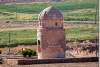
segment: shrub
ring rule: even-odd
[[[23,57],[27,57],[28,56],[29,57],[38,55],[37,54],[35,50],[25,48],[25,49],[21,51],[21,55],[22,53]]]

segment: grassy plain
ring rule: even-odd
[[[36,32],[37,33],[36,29],[32,29],[22,30],[18,29],[20,30],[10,31],[6,31],[0,32],[0,44],[8,44],[10,39],[10,44],[21,43],[32,43],[36,42],[37,37],[36,34],[37,36]],[[91,25],[87,25],[89,26],[77,24],[76,25],[74,24],[70,26],[69,27],[71,28],[65,28],[65,36],[66,40],[73,40],[71,41],[75,40],[73,41],[78,40],[85,40],[96,39],[98,36],[98,29],[97,24]],[[69,26],[65,26],[67,27]],[[89,27],[90,26],[92,27]]]
[[[48,2],[42,3],[44,2],[40,3],[14,3],[0,4],[0,19],[4,19],[21,20],[37,20],[38,16],[39,13],[45,8],[49,6],[53,6],[61,10],[62,13],[64,17],[64,20],[67,21],[71,20],[74,21],[94,21],[98,19],[97,16],[97,12],[98,0],[68,0],[65,2]],[[11,43],[32,42],[36,42],[36,30],[21,30],[17,31],[6,31],[0,32],[0,44],[8,44],[9,42]],[[80,39],[84,40],[89,39],[96,39],[97,36],[98,38],[98,27],[96,24],[96,27],[90,27],[92,28],[84,27],[78,27],[78,26],[74,28],[66,28],[65,32],[66,38],[66,40],[75,40],[79,39],[80,41]]]

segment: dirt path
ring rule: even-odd
[[[86,62],[84,63],[62,63],[50,64],[39,64],[27,65],[14,65],[16,66],[11,65],[7,65],[3,64],[5,65],[0,65],[0,67],[98,67],[98,62]]]
[[[21,30],[25,30],[32,29],[30,30],[35,29],[37,28],[32,27],[22,27],[20,28],[6,28],[0,29],[0,32],[9,31],[14,31]]]
[[[6,22],[5,24],[0,24],[0,32],[7,31],[13,31],[22,30],[33,29],[37,29],[37,25],[36,27],[37,24],[31,25],[33,24],[18,24],[10,23],[9,26]],[[64,28],[78,28],[76,27],[80,28],[78,27],[83,28],[94,28],[98,25],[94,24],[73,24],[65,23],[64,26]]]
[[[16,23],[12,22],[10,23],[6,23],[3,21],[4,22],[0,21],[1,22],[0,25],[0,32],[6,31],[10,31],[23,30],[32,29],[36,29],[36,23],[32,23],[26,22],[28,23],[24,22],[26,23],[22,22],[18,23],[14,22]]]

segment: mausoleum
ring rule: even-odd
[[[65,43],[65,38],[63,24],[64,20],[63,16],[59,10],[53,7],[49,7],[45,9],[39,14],[38,21],[39,19],[37,30],[37,45],[38,55],[38,59],[43,59],[58,58],[64,58],[65,56],[65,46],[66,48]]]

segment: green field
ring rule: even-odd
[[[10,44],[21,43],[32,43],[36,42],[37,37],[36,34],[37,33],[36,30],[21,30],[19,31],[4,32],[0,32],[0,44],[9,44],[9,38],[10,40]],[[76,27],[78,28],[73,28],[65,29],[66,40],[75,40],[73,41],[78,40],[85,40],[96,39],[97,38],[98,28],[97,27],[93,28],[80,28]],[[10,39],[9,37],[10,35]]]
[[[21,20],[37,20],[38,16],[39,13],[45,8],[51,6],[53,6],[59,9],[62,13],[64,17],[64,20],[67,21],[93,21],[98,20],[97,11],[98,4],[97,6],[98,0],[66,0],[66,2],[57,2],[41,3],[32,3],[28,4],[24,3],[14,3],[4,4],[0,4],[0,19],[4,19]],[[10,41],[10,44],[21,43],[32,43],[36,42],[37,37],[36,36],[36,32],[37,34],[36,30],[22,30],[18,31],[10,31],[0,32],[0,44],[9,44]],[[98,27],[96,24],[96,27],[86,28],[76,27],[78,28],[69,28],[65,30],[66,40],[79,40],[96,39],[98,36],[97,37],[98,33]]]
[[[36,30],[21,30],[19,31],[12,31],[4,32],[0,32],[0,44],[9,44],[9,40],[10,42],[10,44],[21,43],[27,43],[36,42]]]
[[[37,20],[38,14],[45,8],[49,6],[53,6],[61,10],[62,14],[64,15],[64,19],[67,20],[78,20],[76,21],[83,20],[95,20],[95,17],[97,20],[96,10],[98,5],[97,4],[98,0],[69,0],[65,2],[57,2],[43,3],[39,3],[23,4],[18,4],[20,3],[14,4],[15,3],[11,4],[0,4],[0,19],[10,19],[25,20]]]

